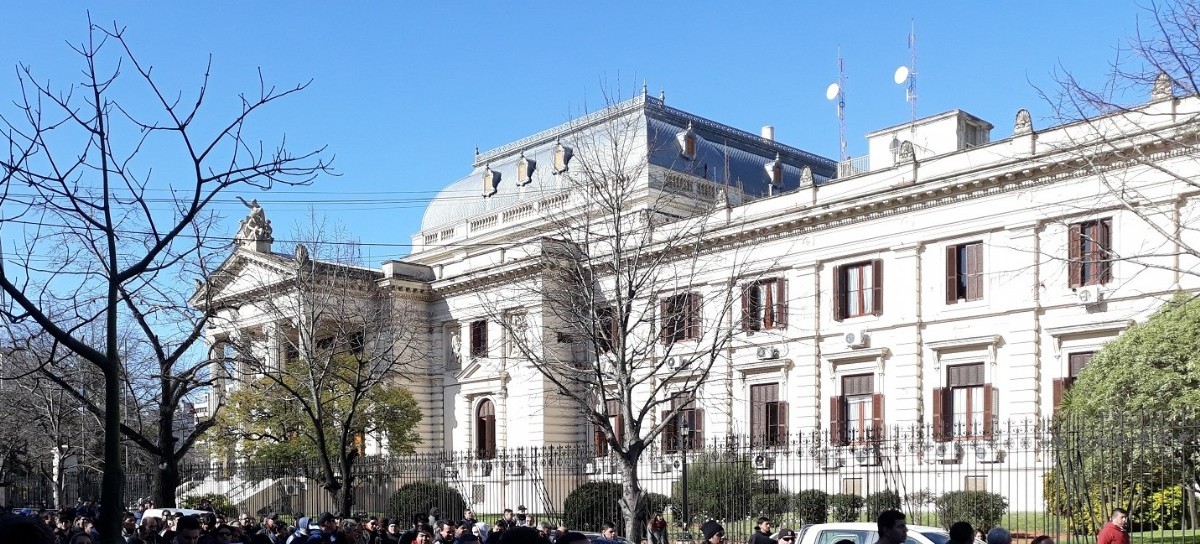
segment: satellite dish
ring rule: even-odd
[[[840,88],[839,84],[835,82],[830,84],[825,92],[825,96],[828,100],[832,100],[836,98],[840,92]]]
[[[902,65],[895,70],[894,77],[894,82],[899,85],[900,84],[904,84],[908,79],[910,75],[910,71],[908,67]]]

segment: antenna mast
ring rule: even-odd
[[[826,99],[836,102],[837,115],[839,120],[839,144],[840,160],[844,162],[849,159],[847,151],[845,115],[845,87],[844,60],[840,53],[840,48],[839,46],[837,59],[838,67],[838,78],[837,82],[830,84],[826,91]]]
[[[910,32],[908,36],[908,45],[910,60],[909,68],[910,74],[906,91],[906,99],[910,105],[910,130],[915,130],[915,126],[917,101],[916,82],[917,71],[916,48],[915,21],[910,23]]]

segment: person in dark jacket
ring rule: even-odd
[[[756,524],[756,529],[754,533],[748,540],[748,544],[779,544],[776,540],[771,538],[772,530],[772,521],[767,517],[758,517]]]

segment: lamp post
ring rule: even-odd
[[[681,414],[677,416],[681,421],[679,431],[679,435],[681,462],[682,484],[682,513],[685,531],[687,532],[689,540],[691,539],[690,530],[690,517],[688,495],[688,485],[687,450],[690,440],[690,426],[686,417]]]

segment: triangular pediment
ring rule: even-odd
[[[207,287],[213,304],[219,306],[234,299],[255,296],[255,293],[271,290],[289,281],[293,272],[294,261],[282,255],[261,253],[242,249],[237,249],[213,273],[208,276],[206,284],[199,285],[189,301],[191,305],[198,307],[205,305],[204,296]]]

